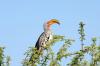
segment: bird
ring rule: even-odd
[[[37,50],[41,50],[45,47],[48,42],[51,42],[49,41],[53,39],[53,33],[51,27],[51,25],[56,24],[60,25],[60,22],[56,19],[52,19],[44,23],[43,28],[44,28],[44,32],[41,34],[36,43],[35,47]]]
[[[60,22],[56,19],[52,19],[48,21],[43,24],[43,27],[44,31],[42,33],[39,37],[35,45],[36,51],[37,49],[39,53],[40,52],[44,49],[45,49],[45,48],[49,42],[53,39],[53,33],[51,27],[51,25],[56,24],[60,25]],[[34,54],[34,52],[31,56],[29,61],[33,61],[32,60]]]

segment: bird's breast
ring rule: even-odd
[[[48,40],[52,40],[53,38],[53,34],[50,34],[50,39]]]
[[[49,41],[53,39],[53,33],[51,32],[47,32],[47,35],[48,39],[47,37],[48,41]]]

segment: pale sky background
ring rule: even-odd
[[[79,39],[79,35],[77,31],[79,26],[78,25],[80,21],[82,21],[86,24],[85,29],[86,35],[86,39],[89,41],[85,41],[88,46],[90,42],[92,37],[96,36],[100,36],[100,0],[0,0],[0,46],[5,46],[6,48],[5,50],[5,54],[10,55],[12,59],[11,66],[22,66],[21,63],[23,58],[24,52],[29,48],[27,47],[34,46],[34,45],[37,40],[39,36],[43,31],[43,23],[53,18],[57,19],[61,22],[61,26],[53,25],[52,28],[54,33],[60,35],[64,35],[68,38],[70,38],[77,39],[72,48],[72,50],[77,50],[77,48],[79,49],[80,44],[78,37]],[[55,51],[56,50],[59,45],[56,45],[55,47]],[[64,63],[68,62],[66,61],[63,63],[62,62],[62,66],[65,66]]]

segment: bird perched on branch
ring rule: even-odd
[[[59,21],[55,19],[51,19],[50,21],[44,23],[43,28],[44,28],[44,32],[42,33],[38,39],[38,41],[36,43],[35,48],[37,48],[37,50],[42,50],[43,48],[44,47],[45,47],[48,42],[53,39],[53,34],[51,29],[51,25],[55,24],[59,24],[60,25]]]
[[[44,32],[41,34],[36,43],[35,47],[38,51],[39,52],[43,50],[49,41],[53,39],[53,34],[51,29],[51,25],[55,24],[59,24],[60,25],[59,21],[55,19],[52,19],[44,23],[43,28],[44,28]],[[33,53],[30,59],[31,62],[34,55],[34,53]]]

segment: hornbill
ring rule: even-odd
[[[60,22],[56,19],[52,19],[48,21],[43,24],[44,32],[41,34],[36,43],[35,48],[39,51],[43,50],[48,43],[48,41],[49,43],[51,39],[52,41],[53,37],[53,33],[51,29],[51,25],[55,24],[59,24],[60,26]],[[34,54],[33,52],[32,56],[31,56],[29,61],[33,62],[32,61],[32,59]]]

